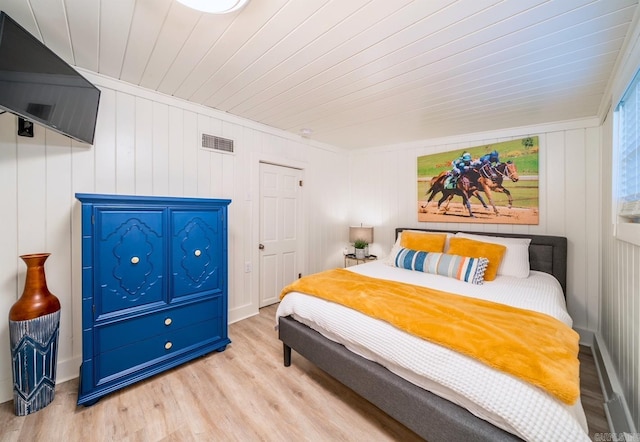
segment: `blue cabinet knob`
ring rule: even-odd
[[[172,321],[172,319],[171,318],[167,318],[164,320],[164,324],[167,326],[171,325]]]
[[[135,256],[131,258],[131,262],[132,264],[136,264],[139,263],[139,257]]]
[[[171,349],[173,344],[169,341],[170,342],[166,342],[164,348],[165,346],[166,351],[167,350]]]
[[[197,249],[194,251],[194,255],[197,257],[199,257],[201,255],[201,251],[198,249]]]

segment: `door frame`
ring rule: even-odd
[[[252,264],[251,282],[252,292],[251,302],[257,313],[259,309],[260,297],[260,283],[259,279],[260,271],[260,252],[258,248],[260,241],[260,172],[260,164],[263,163],[300,170],[301,178],[304,182],[307,163],[298,160],[286,159],[270,154],[258,152],[252,155],[250,193],[246,196],[251,202],[252,211],[255,216],[251,227],[250,254],[249,254]],[[308,264],[308,249],[307,220],[302,218],[304,213],[308,213],[304,193],[304,184],[300,189],[300,197],[298,207],[298,224],[297,228],[300,236],[298,255],[298,267],[302,275],[307,274]]]

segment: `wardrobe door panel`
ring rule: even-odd
[[[96,241],[96,260],[95,265],[96,273],[95,288],[100,294],[96,299],[96,320],[105,315],[121,314],[150,305],[166,302],[165,282],[163,277],[164,271],[165,254],[163,228],[165,216],[165,210],[122,210],[106,208],[96,208],[96,221],[100,227]]]
[[[218,209],[211,209],[206,211],[174,210],[171,213],[172,236],[171,241],[171,286],[170,290],[172,301],[191,296],[208,296],[221,291],[223,272],[222,264],[224,257],[222,247],[222,212]]]

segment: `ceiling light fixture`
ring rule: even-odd
[[[309,128],[303,128],[299,130],[302,137],[306,138],[310,137],[313,133],[313,130]]]
[[[209,13],[216,14],[224,14],[236,11],[242,8],[247,4],[249,0],[176,0],[179,2],[190,8]]]

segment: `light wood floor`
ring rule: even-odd
[[[42,411],[23,417],[14,416],[12,401],[0,404],[0,441],[233,441],[276,440],[407,441],[420,440],[417,436],[295,353],[291,367],[282,366],[282,346],[274,329],[275,305],[261,310],[259,315],[231,325],[229,334],[233,342],[226,351],[206,356],[105,397],[92,407],[76,407],[77,379],[57,385],[55,400]],[[580,354],[583,389],[582,400],[592,432],[608,432],[602,405],[603,400],[590,350],[583,347]]]

